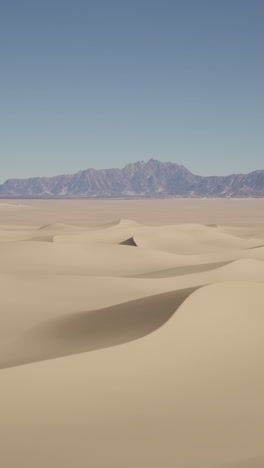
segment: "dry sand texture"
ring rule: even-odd
[[[260,468],[264,466],[264,284],[264,200],[120,200],[64,201],[38,200],[26,201],[0,200],[0,417],[1,439],[0,466],[4,468],[104,468]]]

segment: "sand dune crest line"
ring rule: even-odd
[[[44,321],[29,330],[16,342],[16,347],[6,352],[0,361],[0,368],[4,368],[80,353],[96,350],[118,345],[141,338],[161,327],[176,311],[179,307],[197,288],[187,288],[131,301],[113,306],[88,312],[80,312],[59,317]]]

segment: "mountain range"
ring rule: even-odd
[[[209,176],[205,177],[194,174],[183,166],[175,163],[158,161],[151,158],[148,162],[138,162],[126,165],[123,169],[87,169],[72,175],[60,175],[53,177],[37,177],[25,179],[9,179],[0,186],[0,198],[103,198],[120,197],[124,198],[143,197],[153,198],[180,197],[200,198],[205,197],[237,198],[248,197],[264,197],[264,170],[259,170],[246,174],[234,174],[226,176]]]

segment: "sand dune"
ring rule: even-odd
[[[152,332],[166,322],[182,303],[196,288],[191,288],[152,296],[93,311],[83,312],[76,312],[46,320],[44,319],[21,335],[16,339],[16,347],[12,346],[12,342],[2,350],[0,361],[0,368],[9,367],[37,361],[109,347],[135,340]]]
[[[60,223],[53,223],[55,224],[50,224],[44,225],[39,227],[39,230],[52,231],[52,232],[57,231],[66,231],[74,229],[75,231],[78,229],[73,227],[73,226]],[[79,229],[81,229],[80,227]]]
[[[6,468],[60,468],[108,467],[113,468],[261,468],[264,460],[263,440],[264,426],[263,402],[264,310],[264,228],[260,216],[261,203],[245,201],[160,201],[148,203],[144,201],[95,202],[87,201],[39,201],[25,201],[31,210],[2,208],[0,231],[0,338],[1,438],[0,465]]]
[[[191,294],[167,323],[150,335],[132,342],[91,353],[81,354],[1,371],[1,389],[5,404],[1,413],[2,423],[5,427],[4,448],[1,454],[4,466],[15,464],[22,459],[26,460],[30,449],[30,464],[44,467],[56,460],[56,466],[72,467],[72,459],[80,466],[84,466],[84,460],[94,466],[126,467],[164,466],[209,467],[227,464],[232,460],[247,459],[263,451],[263,372],[263,319],[264,293],[261,285],[245,283],[242,290],[239,283],[209,285]],[[16,451],[10,450],[10,442],[16,439]],[[30,447],[27,441],[30,432]]]
[[[139,234],[134,236],[134,240],[139,247],[148,247],[169,252],[188,255],[195,254],[202,252],[207,253],[233,249],[244,249],[257,246],[261,243],[258,239],[244,239],[225,233],[217,228],[212,229],[212,228],[205,226],[195,226],[187,227],[183,226],[167,229],[160,230],[144,236]]]
[[[229,263],[230,262],[220,262],[218,263],[211,263],[207,264],[182,266],[164,270],[159,271],[155,271],[151,273],[146,273],[141,275],[137,275],[134,277],[141,278],[166,278],[170,277],[188,275],[190,274],[213,270],[225,265]]]
[[[0,272],[5,273],[28,273],[79,274],[105,276],[123,276],[134,275],[151,271],[164,269],[180,265],[185,258],[181,258],[174,257],[165,252],[156,252],[146,249],[131,249],[130,246],[122,245],[73,244],[27,241],[29,242],[21,242],[0,244]]]
[[[0,242],[9,242],[21,240],[26,240],[31,238],[32,233],[31,233],[27,231],[15,231],[1,230],[0,233]]]

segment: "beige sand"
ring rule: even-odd
[[[0,337],[1,440],[0,465],[6,468],[61,468],[107,467],[114,468],[259,468],[264,466],[263,436],[264,432],[263,396],[264,384],[264,200],[121,200],[63,201],[41,200],[23,201],[7,200],[0,202]]]

